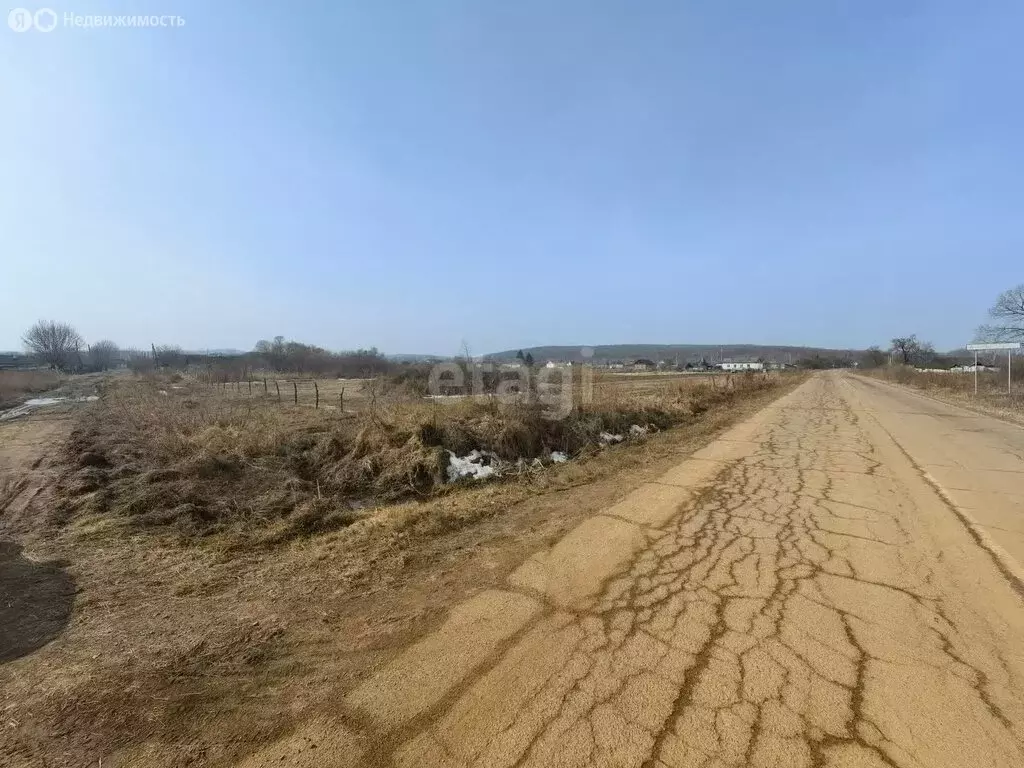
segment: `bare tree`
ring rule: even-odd
[[[272,341],[264,340],[259,340],[255,346],[254,352],[264,358],[273,370],[278,371],[284,371],[288,370],[288,357],[287,344],[283,335],[276,335]]]
[[[90,345],[88,350],[90,365],[98,370],[105,371],[115,366],[119,360],[120,356],[120,350],[117,344],[109,340],[101,340]]]
[[[1002,341],[1011,341],[1024,340],[1024,283],[1003,292],[989,311],[989,316],[998,322],[981,326],[977,329],[976,336],[979,340]]]
[[[885,365],[888,359],[888,355],[877,346],[871,346],[861,356],[861,365],[866,368],[876,368]]]
[[[921,350],[921,346],[915,334],[907,337],[894,337],[891,342],[893,352],[900,357],[903,364],[908,365],[917,358]]]
[[[174,369],[181,369],[187,366],[188,359],[181,347],[176,345],[151,345],[153,359],[156,366]]]
[[[930,342],[920,341],[917,350],[912,359],[913,363],[919,366],[926,367],[949,367],[954,361],[948,360],[942,355],[936,352],[934,345]]]
[[[52,321],[39,320],[24,335],[22,341],[27,351],[52,368],[64,371],[71,370],[79,364],[79,352],[83,342],[82,338],[70,324]]]

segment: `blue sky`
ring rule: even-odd
[[[246,348],[276,333],[337,349],[375,345],[385,351],[453,353],[465,339],[476,353],[547,343],[781,343],[860,347],[912,332],[945,348],[966,342],[999,291],[1024,281],[1024,88],[1024,3],[930,1],[672,2],[381,0],[320,3],[162,2],[59,5],[57,14],[181,14],[183,28],[0,31],[0,348],[17,348],[22,331],[38,317],[71,320],[87,339],[111,338],[124,345]]]

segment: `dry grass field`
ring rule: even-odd
[[[168,530],[187,540],[222,535],[234,545],[269,544],[350,525],[382,504],[452,491],[446,474],[449,458],[483,450],[507,466],[506,477],[531,476],[555,453],[577,459],[602,448],[601,434],[628,436],[634,431],[658,431],[695,420],[710,407],[773,386],[773,379],[760,375],[717,378],[604,376],[595,382],[592,399],[560,418],[548,418],[542,405],[517,396],[426,399],[400,391],[387,392],[375,382],[343,385],[353,394],[345,411],[338,405],[318,407],[277,396],[277,387],[212,387],[187,378],[132,378],[108,383],[99,404],[85,413],[63,449],[64,471],[58,483],[52,521],[59,525],[120,526]],[[315,386],[325,396],[342,385],[324,381]]]
[[[61,380],[59,375],[55,372],[43,370],[0,370],[0,410],[16,405],[24,397],[45,392],[59,386]]]
[[[0,556],[6,576],[20,584],[20,602],[5,606],[3,638],[11,650],[0,670],[5,722],[0,731],[0,764],[15,766],[235,765],[272,743],[314,718],[343,735],[354,727],[337,708],[337,700],[372,669],[436,626],[452,604],[503,579],[522,559],[704,444],[718,432],[795,385],[800,377],[606,377],[596,381],[594,399],[560,421],[545,420],[529,404],[479,399],[428,401],[346,383],[346,410],[278,401],[273,383],[261,394],[178,379],[123,377],[105,385],[99,401],[1,424],[0,463],[8,480],[0,520],[0,538],[13,542]],[[542,458],[549,450],[565,450],[573,461],[531,463],[492,482],[444,482],[437,464],[447,453],[482,447],[508,458]],[[601,430],[627,430],[633,423],[651,427],[649,436],[607,448],[597,437]]]

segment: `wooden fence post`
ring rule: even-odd
[[[342,387],[339,396],[339,411],[343,413],[344,409],[344,403],[343,399],[344,395],[344,387]]]
[[[252,381],[251,377],[248,381],[248,392],[251,397],[252,394]]]
[[[265,395],[268,394],[267,384],[267,380],[264,376],[263,383],[264,383]]]
[[[293,381],[294,395],[294,402],[297,406],[298,403],[297,388],[297,383]]]
[[[315,404],[315,408],[318,409],[319,405],[319,392],[317,383],[314,379],[314,385],[316,396]]]
[[[275,384],[277,395],[278,400],[281,401],[281,395],[280,391],[279,382],[275,379]]]

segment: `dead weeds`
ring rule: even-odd
[[[45,392],[60,386],[61,378],[56,372],[44,370],[1,370],[0,375],[0,410],[17,405],[26,396]]]
[[[463,455],[477,448],[528,473],[555,451],[576,458],[602,449],[601,434],[658,431],[697,420],[709,408],[774,387],[774,379],[751,375],[731,378],[720,385],[671,383],[657,392],[637,395],[611,384],[600,388],[594,401],[558,419],[546,417],[540,404],[468,399],[447,403],[402,400],[383,401],[357,414],[284,406],[267,397],[225,397],[219,390],[196,383],[171,385],[149,378],[109,383],[96,407],[86,410],[63,449],[63,472],[51,521],[57,524],[110,522],[137,530],[148,529],[174,533],[185,543],[222,535],[238,546],[277,544],[294,538],[343,528],[364,516],[362,510],[410,498],[424,499],[453,490],[445,477],[450,455]]]

